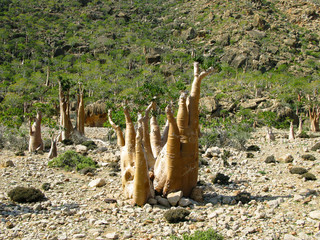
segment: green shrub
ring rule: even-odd
[[[183,238],[174,237],[176,236],[171,237],[171,239],[178,240],[223,240],[223,236],[219,234],[215,231],[212,229],[210,229],[206,231],[197,231],[193,234],[191,235],[185,234],[181,237]]]
[[[31,187],[19,187],[19,186],[15,188],[8,192],[8,196],[9,196],[11,200],[16,202],[21,203],[35,202],[43,200],[45,197],[43,193],[38,189]]]
[[[86,146],[88,150],[93,150],[97,148],[97,146],[94,141],[88,141],[90,140],[82,142],[82,145]]]
[[[69,150],[57,157],[48,162],[48,166],[51,167],[63,168],[67,171],[75,170],[79,171],[84,168],[90,167],[91,168],[96,168],[98,167],[96,162],[91,159],[90,157],[86,157],[71,150]]]

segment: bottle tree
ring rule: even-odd
[[[109,111],[109,120],[111,125],[117,133],[118,144],[121,149],[121,168],[122,184],[126,198],[133,198],[133,202],[141,206],[147,202],[148,198],[154,196],[154,191],[165,196],[171,192],[182,191],[184,196],[188,197],[197,183],[198,177],[198,160],[199,114],[200,87],[202,79],[214,71],[213,67],[200,73],[199,62],[194,62],[194,78],[191,89],[190,95],[182,93],[179,100],[179,110],[175,119],[171,105],[167,106],[166,111],[168,131],[164,130],[166,137],[159,134],[159,127],[153,116],[151,119],[150,134],[146,122],[149,121],[149,112],[154,106],[153,102],[148,106],[144,117],[140,116],[138,120],[137,134],[128,109],[125,105],[124,110],[126,120],[126,129],[124,138],[121,128],[112,121],[111,111]],[[151,156],[148,154],[151,150]]]

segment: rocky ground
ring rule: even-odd
[[[265,129],[258,129],[246,145],[257,145],[261,150],[249,152],[215,148],[206,149],[202,153],[199,177],[199,188],[203,190],[203,202],[185,199],[185,203],[191,204],[185,208],[191,212],[186,221],[175,224],[168,223],[163,215],[169,208],[154,201],[142,207],[132,206],[129,200],[124,199],[121,190],[119,174],[111,163],[119,160],[119,153],[116,147],[106,142],[96,141],[99,146],[98,150],[89,152],[89,155],[101,165],[95,175],[82,175],[76,172],[67,172],[47,167],[47,153],[17,157],[13,152],[1,150],[0,214],[1,220],[0,239],[167,239],[172,235],[178,236],[198,230],[215,229],[227,239],[320,239],[319,225],[320,221],[320,199],[319,195],[320,185],[319,175],[320,171],[320,153],[311,149],[320,139],[319,135],[305,139],[299,138],[294,141],[287,140],[287,132],[275,130],[276,141],[272,142],[265,142]],[[18,204],[9,200],[7,192],[17,186],[32,186],[40,189],[43,183],[50,183],[51,189],[44,191],[47,201],[28,204]],[[291,174],[289,170],[297,166],[303,167],[319,179],[307,182],[300,174]],[[106,139],[108,134],[104,129],[86,128],[87,137]],[[218,172],[230,177],[228,185],[212,184],[212,178]],[[88,184],[99,178],[105,179],[106,184],[101,187],[92,187]],[[304,160],[306,153],[314,156],[315,160]],[[230,151],[229,156],[223,153],[223,149]],[[58,151],[62,152],[67,147],[60,147]],[[239,201],[240,195],[243,202]]]

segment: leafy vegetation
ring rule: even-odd
[[[256,7],[251,1],[221,1],[203,4],[199,1],[192,3],[188,1],[127,1],[88,0],[52,1],[5,0],[0,5],[0,20],[3,24],[0,33],[0,121],[1,125],[20,130],[38,108],[43,112],[43,124],[55,130],[58,124],[58,79],[62,78],[70,87],[70,101],[76,103],[77,83],[81,82],[85,88],[85,104],[100,100],[105,101],[108,108],[115,110],[114,115],[115,121],[122,127],[125,118],[118,110],[123,101],[130,101],[133,118],[155,96],[158,107],[157,113],[160,124],[165,122],[164,109],[168,102],[177,99],[181,90],[189,90],[192,76],[192,63],[195,59],[200,62],[203,69],[214,65],[218,72],[203,81],[202,96],[211,96],[220,91],[216,96],[217,100],[232,99],[236,104],[253,96],[255,88],[260,88],[272,99],[276,99],[293,110],[297,107],[296,96],[300,90],[304,96],[317,92],[320,78],[319,69],[318,33],[285,20],[288,14],[278,9],[276,1],[261,1],[261,7]],[[202,144],[228,143],[241,147],[244,143],[252,117],[256,118],[262,124],[277,127],[288,127],[286,119],[275,119],[270,112],[254,116],[245,109],[238,109],[240,113],[235,116],[225,112],[222,119],[214,119],[203,125],[213,131],[205,133]],[[262,62],[258,68],[249,63],[250,57],[239,65],[234,66],[234,60],[224,58],[238,53],[228,52],[228,48],[241,49],[249,45],[260,54],[254,58]],[[253,20],[252,13],[262,16],[268,14],[277,21],[285,22],[285,25],[272,27],[267,23],[267,31],[262,27],[258,27],[264,36],[256,38],[251,36]],[[295,38],[294,44],[289,46],[279,41],[294,34]],[[156,62],[150,63],[150,58],[160,56]],[[221,28],[226,33],[222,39]],[[306,113],[306,109],[299,108],[302,113]],[[231,133],[224,131],[230,128]],[[37,105],[41,101],[42,106]]]
[[[206,231],[197,231],[193,234],[189,235],[190,234],[183,234],[182,238],[175,237],[175,236],[170,238],[174,240],[223,240],[223,239],[222,235],[218,234],[217,232],[212,229],[210,229]]]
[[[74,170],[79,171],[85,168],[94,168],[94,169],[98,167],[97,163],[90,158],[91,157],[86,157],[71,150],[69,150],[48,162],[48,166],[51,167],[63,168],[64,170],[69,171]]]

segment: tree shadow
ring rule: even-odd
[[[246,190],[241,189],[239,183],[245,183],[248,181],[237,181],[237,183],[232,182],[228,182],[230,183],[225,185],[218,184],[214,184],[206,187],[206,191],[203,195],[204,200],[204,204],[209,203],[224,205],[235,205],[241,202],[244,204],[248,203],[253,200],[257,202],[267,202],[279,199],[286,199],[293,198],[293,195],[251,195],[250,192],[244,191]],[[237,194],[231,195],[218,194],[216,190],[218,189],[222,190],[235,191],[239,191]]]
[[[46,206],[44,203],[44,207],[40,205],[40,208],[36,209],[32,207],[21,204],[14,203],[14,202],[6,204],[0,202],[0,216],[6,217],[9,216],[17,216],[25,214],[41,214],[48,213],[48,211],[65,211],[70,213],[69,211],[73,209],[77,209],[81,206],[77,203],[73,203],[63,204],[59,206]],[[42,202],[37,202],[40,203]]]

